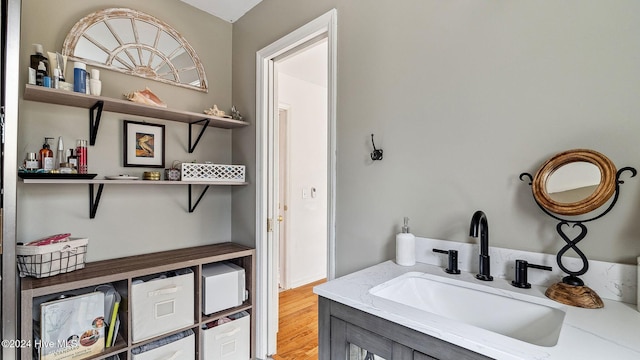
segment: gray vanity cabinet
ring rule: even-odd
[[[417,331],[325,298],[319,296],[319,360],[364,360],[367,354],[376,356],[375,360],[383,359],[388,360],[468,360],[491,359],[482,355],[424,334]],[[365,360],[375,359],[371,357]]]

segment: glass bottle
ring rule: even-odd
[[[76,170],[77,172],[78,166],[78,159],[76,155],[75,154],[75,149],[69,149],[69,156],[67,157],[67,161],[69,165],[71,168]]]
[[[45,137],[45,141],[42,148],[39,152],[40,158],[40,168],[47,172],[54,170],[55,165],[53,152],[50,147],[48,140],[54,140],[51,138]]]
[[[79,174],[88,174],[87,151],[87,140],[78,139],[76,143],[76,153],[78,165],[77,164]]]

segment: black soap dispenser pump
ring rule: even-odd
[[[38,71],[41,63],[44,65],[44,72],[45,72],[43,76],[51,76],[50,68],[48,58],[43,55],[43,48],[41,44],[33,44],[35,54],[30,55],[30,67],[36,71]]]

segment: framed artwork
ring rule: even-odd
[[[163,168],[165,163],[165,126],[163,125],[124,120],[123,153],[125,167],[152,167]]]

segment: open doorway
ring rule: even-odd
[[[323,247],[320,252],[326,254],[326,279],[334,278],[335,268],[335,135],[337,20],[337,13],[334,9],[298,29],[261,50],[257,54],[257,88],[256,151],[257,161],[256,194],[257,205],[256,212],[257,291],[256,304],[256,354],[258,359],[265,359],[271,354],[277,353],[276,342],[278,327],[278,315],[279,275],[278,264],[280,223],[278,206],[279,194],[279,140],[278,123],[279,113],[278,88],[278,60],[281,60],[325,39],[327,50],[326,77],[327,81],[325,110],[326,116],[324,141],[326,145],[324,162],[326,186],[326,191],[319,191],[320,185],[315,186],[315,180],[307,183],[296,191],[290,184],[290,198],[299,197],[301,201],[315,199],[322,197],[326,200],[326,221]],[[289,113],[289,128],[299,110],[297,106],[291,106]],[[287,162],[292,163],[291,155]]]
[[[279,106],[278,127],[278,164],[279,171],[278,182],[279,258],[279,290],[287,290],[326,278],[327,274],[327,250],[328,246],[327,227],[327,180],[328,176],[327,149],[328,144],[327,129],[327,42],[325,38],[281,59],[276,59],[277,93]]]
[[[318,332],[317,296],[312,292],[313,286],[325,281],[327,274],[327,252],[328,246],[327,227],[328,129],[327,106],[327,36],[321,36],[318,41],[311,41],[275,60],[275,74],[277,87],[278,115],[277,123],[278,197],[279,257],[278,331],[276,337],[276,354],[272,354],[275,360],[317,358]]]

